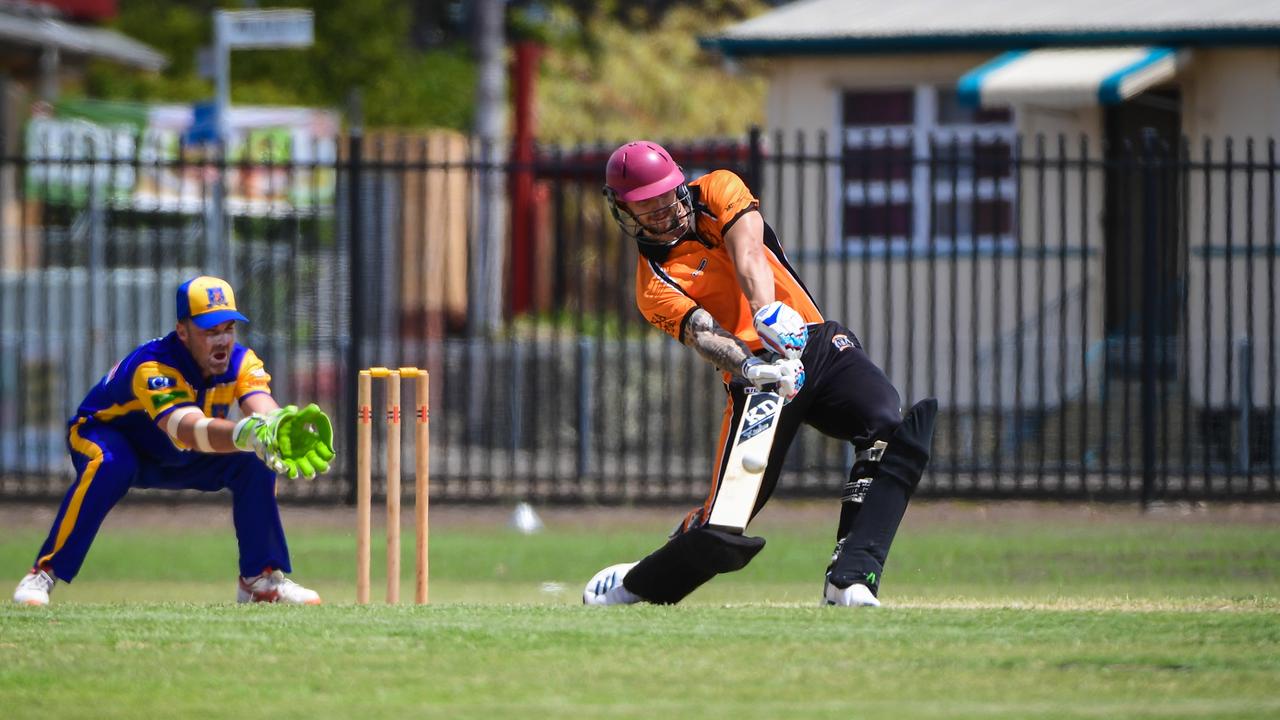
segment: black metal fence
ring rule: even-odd
[[[694,500],[705,491],[723,401],[716,373],[693,353],[647,326],[634,308],[635,250],[621,239],[604,209],[599,184],[610,145],[538,148],[534,162],[510,163],[468,138],[439,135],[341,137],[305,148],[264,146],[237,158],[72,137],[57,138],[0,162],[0,498],[54,497],[67,486],[65,422],[91,384],[138,343],[172,329],[174,287],[196,273],[220,274],[231,280],[250,323],[240,338],[265,358],[278,397],[322,404],[339,420],[339,467],[315,483],[281,485],[282,498],[335,502],[350,496],[355,370],[372,365],[415,365],[432,372],[432,498],[456,500],[627,501]],[[1273,141],[1105,147],[1067,138],[832,138],[754,133],[741,140],[671,148],[690,175],[728,166],[744,176],[825,314],[852,327],[910,402],[936,395],[943,406],[933,463],[920,491],[933,496],[1131,499],[1277,499],[1276,342],[1277,159]],[[792,448],[781,494],[834,496],[851,460],[851,449],[807,430]]]

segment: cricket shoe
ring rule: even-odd
[[[642,598],[627,590],[622,581],[626,575],[638,562],[631,562],[612,565],[598,572],[587,584],[583,593],[583,605],[608,605],[632,604],[642,601]]]
[[[55,578],[45,570],[34,567],[18,584],[13,597],[14,603],[33,606],[47,606],[49,602],[49,594],[56,582]]]
[[[824,587],[824,604],[830,606],[859,607],[879,607],[881,603],[866,585],[858,583],[853,584],[845,588],[839,588],[827,580]]]
[[[322,602],[318,593],[302,586],[289,579],[279,570],[268,570],[254,578],[239,578],[237,603],[259,602],[312,605],[318,605]]]

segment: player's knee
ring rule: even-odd
[[[902,415],[896,402],[883,402],[872,407],[865,419],[868,430],[868,435],[873,438],[885,438],[891,435],[902,422]]]
[[[110,488],[121,493],[127,491],[139,469],[138,461],[132,452],[120,453],[105,449],[100,464],[94,478],[94,488],[99,491]]]
[[[855,462],[843,490],[842,500],[847,503],[861,503],[870,489],[873,478],[884,475],[913,490],[918,483],[928,461],[937,407],[937,401],[931,398],[914,405],[904,417],[894,408],[882,408],[879,417],[872,420],[869,435],[876,440],[856,448]]]
[[[912,490],[918,485],[930,458],[932,441],[938,405],[936,399],[929,398],[916,404],[908,411],[889,438],[880,462],[882,472]]]

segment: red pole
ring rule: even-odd
[[[534,179],[533,165],[534,159],[533,143],[534,132],[533,102],[536,73],[542,49],[542,45],[530,40],[520,40],[514,46],[513,83],[514,123],[511,181],[511,244],[510,261],[511,313],[515,315],[529,310],[532,304],[534,265],[532,246],[534,239],[534,215],[532,211]]]

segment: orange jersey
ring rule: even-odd
[[[762,343],[754,329],[749,303],[739,284],[733,261],[725,246],[724,235],[734,223],[746,213],[758,211],[758,201],[734,172],[719,169],[689,183],[695,212],[698,239],[687,238],[663,252],[642,250],[637,266],[636,297],[640,312],[652,324],[681,341],[684,324],[693,310],[701,306],[718,324],[741,339],[754,351],[762,349]],[[824,320],[816,304],[788,262],[771,228],[766,223],[764,233],[765,255],[773,272],[776,299],[792,307],[809,323],[820,323]]]

